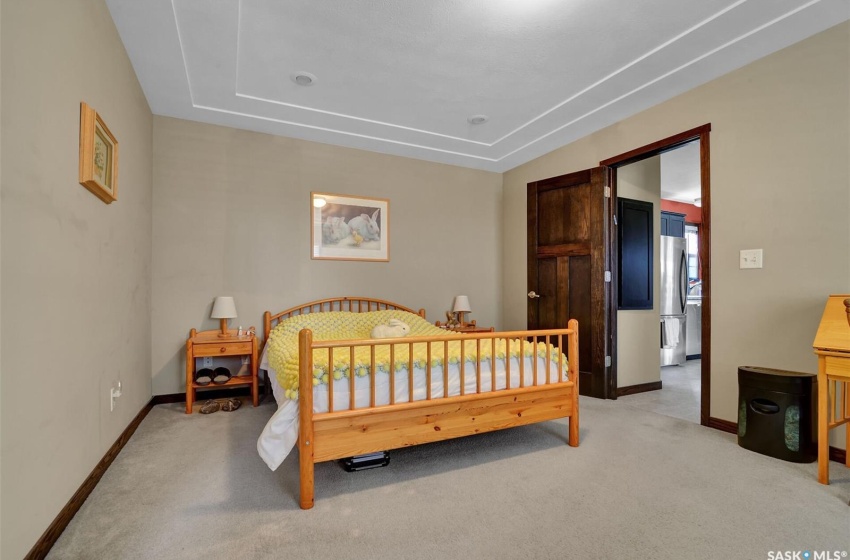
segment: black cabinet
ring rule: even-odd
[[[661,211],[661,235],[684,238],[685,236],[685,214],[671,212],[665,211]]]
[[[653,303],[654,233],[653,235],[654,210],[651,202],[622,198],[618,198],[618,242],[619,246],[618,257],[618,308],[625,310],[652,309]]]

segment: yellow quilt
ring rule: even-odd
[[[306,327],[312,330],[314,340],[336,340],[369,339],[372,328],[379,324],[385,324],[394,317],[410,325],[409,337],[444,336],[451,333],[435,326],[417,315],[398,310],[383,310],[363,313],[345,312],[328,312],[299,315],[281,321],[272,331],[268,340],[268,358],[287,397],[294,400],[298,398],[298,332]],[[349,378],[351,369],[349,348],[334,350],[333,368],[329,367],[327,349],[314,350],[313,386],[327,384],[329,375],[333,375],[335,381]],[[450,364],[459,364],[462,352],[466,362],[476,363],[476,342],[472,339],[468,341],[455,341],[449,343],[448,356],[443,356],[443,344],[432,346],[431,367],[441,367],[447,358]],[[356,376],[363,377],[370,374],[371,362],[371,352],[369,347],[356,347],[353,370]],[[523,355],[527,357],[536,356],[546,359],[547,353],[557,369],[558,350],[550,345],[525,343]],[[375,365],[377,373],[389,374],[390,368],[390,345],[380,345],[375,347]],[[407,371],[410,361],[410,344],[395,344],[394,359],[394,371]],[[423,343],[413,344],[413,362],[415,368],[425,368],[427,360],[427,345]],[[504,361],[507,344],[505,339],[495,339],[496,360]],[[481,361],[491,361],[492,345],[488,340],[481,343]],[[519,339],[510,341],[511,357],[519,359]],[[562,356],[563,369],[567,369],[567,358]]]

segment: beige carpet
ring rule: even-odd
[[[255,452],[256,437],[276,406],[272,403],[209,415],[184,415],[180,404],[157,406],[147,417],[52,550],[49,558],[170,559],[222,558],[353,559],[516,559],[713,559],[767,559],[769,551],[850,550],[850,470],[833,462],[831,486],[818,485],[815,464],[797,465],[762,456],[737,447],[735,437],[680,420],[629,407],[621,401],[582,399],[581,447],[566,446],[566,422],[553,422],[391,452],[389,467],[348,474],[334,462],[316,465],[316,508],[304,512],[297,508],[297,456],[291,455],[276,473],[269,470]]]

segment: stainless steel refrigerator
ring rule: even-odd
[[[685,238],[661,236],[660,250],[661,266],[660,291],[660,308],[661,322],[660,326],[661,366],[676,365],[683,365],[686,361],[686,314],[688,278],[687,271],[687,243]]]

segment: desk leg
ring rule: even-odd
[[[844,415],[845,419],[850,419],[850,379],[845,379],[842,383],[844,399]],[[850,468],[850,422],[844,423],[846,435],[845,450],[845,465]]]
[[[818,360],[818,467],[818,481],[822,484],[829,484],[829,436],[828,432],[829,410],[828,380],[825,367],[825,358],[819,355]]]

